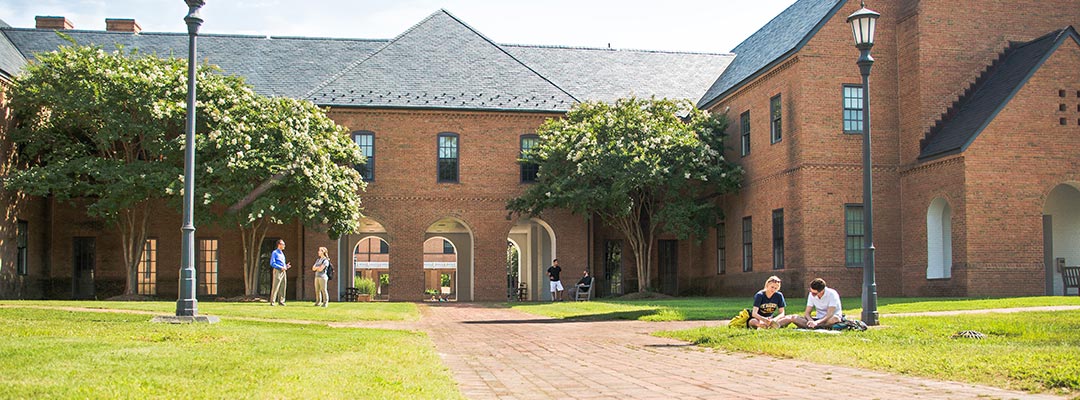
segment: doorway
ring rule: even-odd
[[[678,256],[677,258],[678,240],[658,240],[658,267],[659,289],[661,293],[667,294],[672,296],[677,295],[678,288],[677,275]]]
[[[94,275],[96,254],[94,237],[75,237],[73,240],[73,277],[72,295],[73,299],[80,300],[95,299],[95,290]]]

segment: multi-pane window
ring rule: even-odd
[[[453,244],[448,240],[444,240],[443,243],[443,254],[454,254],[455,250]]]
[[[749,110],[741,114],[740,119],[741,147],[741,155],[744,156],[750,154],[751,147],[750,146],[750,112]]]
[[[377,254],[387,254],[389,253],[389,249],[388,244],[386,241],[380,240],[379,249],[379,253]]]
[[[743,271],[747,272],[752,270],[752,221],[751,217],[744,217],[742,221],[743,257]]]
[[[782,141],[782,123],[781,100],[781,95],[778,94],[770,99],[770,120],[771,142],[776,143]]]
[[[861,85],[843,85],[843,133],[861,134],[863,130],[863,89]]]
[[[203,295],[218,295],[218,239],[199,239],[197,258],[198,284],[198,294]]]
[[[365,158],[365,164],[356,166],[365,181],[373,181],[375,177],[374,171],[375,169],[375,158],[374,133],[369,131],[358,131],[353,133],[353,140],[360,148]]]
[[[17,247],[16,270],[18,275],[28,275],[28,256],[27,252],[28,246],[28,222],[20,220],[17,223],[17,230],[16,234],[17,240]]]
[[[719,222],[716,229],[717,231],[717,274],[726,274],[726,242],[725,223],[723,222]]]
[[[525,153],[535,147],[539,142],[539,137],[536,135],[522,135],[520,142],[520,156],[522,160],[520,163],[520,167],[521,183],[531,183],[537,181],[538,166],[535,162],[526,161],[526,157]]]
[[[778,209],[772,211],[773,251],[773,269],[784,269],[784,220],[783,209]]]
[[[147,295],[156,295],[156,282],[157,238],[149,238],[144,241],[144,246],[141,258],[137,267],[137,284],[138,294]]]
[[[438,182],[457,183],[459,180],[459,162],[458,158],[459,150],[458,135],[451,133],[440,133],[438,136]]]
[[[863,267],[864,245],[864,213],[862,204],[855,204],[853,205],[845,205],[845,254],[846,266],[851,267]]]

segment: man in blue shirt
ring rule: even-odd
[[[271,254],[270,261],[270,265],[273,271],[272,289],[271,293],[270,302],[271,307],[277,304],[285,307],[286,284],[287,286],[286,270],[292,266],[286,262],[284,252],[285,244],[284,240],[279,239],[277,243],[277,248]]]

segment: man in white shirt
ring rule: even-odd
[[[842,321],[842,310],[840,297],[837,291],[827,287],[825,282],[822,278],[817,278],[811,283],[805,312],[803,316],[796,317],[793,322],[800,328],[819,329],[828,329],[833,325]],[[816,315],[812,317],[810,313],[816,310]]]

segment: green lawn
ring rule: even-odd
[[[674,332],[663,332],[658,335],[689,341],[702,346],[831,364],[878,370],[937,379],[960,381],[1035,392],[1047,391],[1068,395],[1080,394],[1080,310],[1056,312],[1031,312],[1004,314],[962,314],[944,317],[894,317],[883,320],[886,325],[863,332],[847,331],[840,334],[823,334],[792,329],[764,330],[735,329],[724,327],[700,328]],[[988,335],[984,340],[950,338],[955,333],[963,330],[975,330]],[[938,308],[935,301],[931,308]]]
[[[331,328],[324,325],[225,319],[221,323],[180,325],[149,323],[149,315],[142,314],[71,311],[23,307],[19,305],[40,306],[40,302],[3,301],[0,318],[0,398],[77,398],[100,399],[129,398],[253,398],[462,399],[449,371],[442,364],[431,341],[423,333],[393,330]],[[286,319],[324,314],[325,320],[337,320],[350,313],[370,318],[386,310],[369,311],[365,309],[411,307],[411,311],[394,311],[390,313],[405,318],[416,313],[414,305],[333,304],[327,309],[304,307],[279,307],[243,303],[227,304],[199,303],[200,310],[214,310],[217,315],[261,316],[264,310],[279,313],[270,315]],[[166,303],[125,303],[117,308],[158,310]]]
[[[752,307],[752,297],[741,298],[682,298],[620,301],[600,299],[588,302],[526,303],[509,303],[513,309],[533,314],[561,319],[608,320],[622,319],[652,321],[707,320],[731,319],[740,309]],[[879,314],[918,312],[1020,307],[1038,307],[1056,305],[1080,305],[1080,296],[1039,296],[1034,297],[999,298],[880,298],[878,308]],[[857,297],[846,297],[842,299],[845,314],[857,317],[861,314],[861,299]],[[790,314],[801,314],[807,305],[805,297],[787,298],[786,312]]]
[[[414,303],[371,302],[355,303],[331,303],[327,308],[315,307],[308,301],[290,301],[286,307],[271,307],[268,303],[246,302],[201,302],[197,304],[199,315],[215,315],[213,316],[287,320],[303,320],[323,322],[343,322],[384,320],[395,321],[414,321],[419,319],[419,311]],[[166,315],[175,315],[176,303],[172,301],[142,302],[132,301],[4,301],[0,300],[0,308],[11,305],[59,308],[72,308],[113,309],[143,311],[159,313]]]

